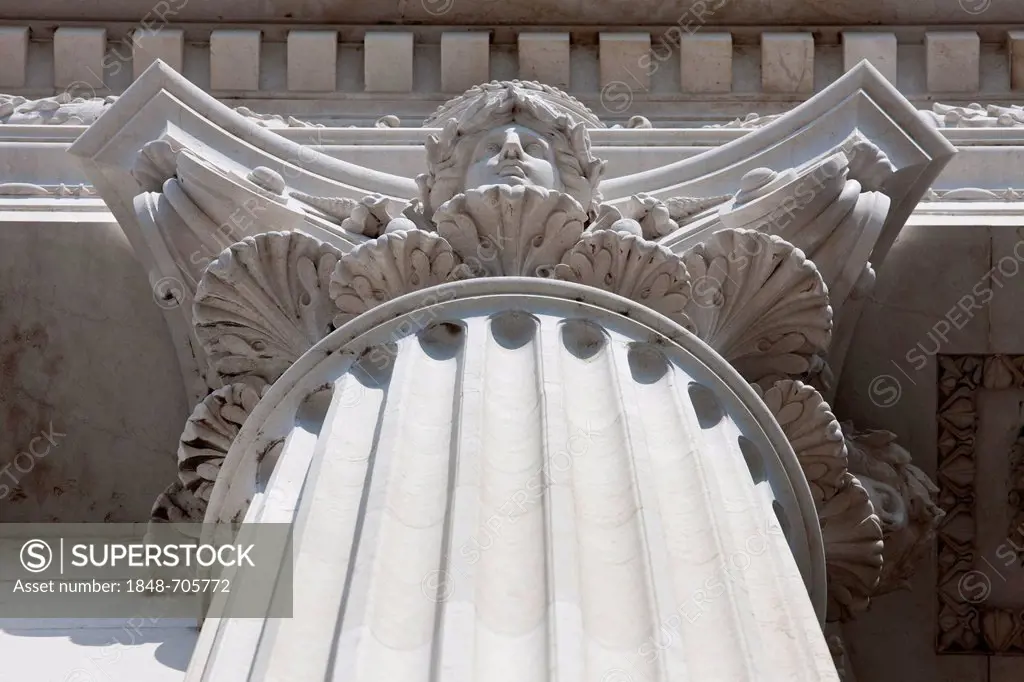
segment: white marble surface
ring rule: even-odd
[[[761,54],[762,87],[765,92],[774,93],[809,93],[814,91],[814,39],[812,34],[800,32],[772,32],[762,35]]]
[[[319,30],[289,32],[287,44],[287,75],[288,89],[296,91],[333,91],[336,86],[338,35],[337,31]]]
[[[1019,332],[1024,278],[1024,259],[1013,258],[1013,248],[1021,242],[1022,219],[1016,225],[988,226],[983,219],[906,226],[885,262],[874,294],[866,307],[848,359],[836,409],[837,417],[895,431],[920,467],[934,479],[936,464],[936,364],[927,354],[938,346],[941,354],[1024,354],[1024,339]],[[845,627],[848,648],[858,680],[877,682],[1001,682],[1021,679],[1021,658],[951,655],[937,656],[934,651],[936,629],[935,564],[934,555],[923,562],[908,591],[890,594],[875,601],[869,612]],[[1004,494],[1002,477],[977,491],[979,499]],[[970,302],[965,296],[987,299],[992,291],[989,304],[963,315]],[[916,350],[928,360],[923,366],[906,358]],[[1004,276],[995,270],[1002,259]],[[944,321],[953,323],[946,334]],[[1024,245],[1016,250],[1024,256]]]
[[[6,88],[23,86],[25,81],[29,32],[27,27],[6,27],[0,27],[0,87]]]
[[[119,226],[104,216],[77,216],[80,222],[14,221],[0,221],[0,369],[0,432],[4,433],[0,467],[8,463],[44,428],[65,434],[45,457],[37,458],[28,472],[18,472],[20,488],[0,501],[0,521],[145,521],[153,500],[175,470],[174,448],[186,411],[178,367],[165,323],[144,275]],[[30,468],[23,457],[21,468]]]
[[[81,620],[0,620],[0,682],[138,682],[143,679],[147,682],[179,682],[185,678],[185,671],[198,635],[195,624],[184,621],[165,621],[143,618],[127,619]]]

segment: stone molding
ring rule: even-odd
[[[936,480],[939,490],[938,503],[946,513],[937,530],[937,577],[938,607],[936,649],[938,653],[1024,654],[1024,621],[1018,608],[1005,608],[989,603],[992,578],[985,575],[987,570],[976,544],[977,535],[976,500],[974,483],[977,467],[975,448],[978,427],[977,392],[981,389],[1024,389],[1024,356],[939,355],[938,360],[938,463]],[[1008,477],[1017,473],[1016,462],[1008,459]],[[1017,529],[1011,528],[1007,541],[1019,540]],[[1017,498],[1011,494],[1008,504],[1017,504]],[[1016,521],[1019,512],[1011,517]]]
[[[150,23],[148,29],[126,22],[77,28],[94,33],[98,38],[54,31],[42,21],[0,33],[0,47],[13,54],[26,53],[25,61],[8,65],[0,80],[0,88],[31,98],[66,91],[84,98],[122,93],[141,70],[134,67],[160,57],[181,69],[183,51],[191,58],[185,61],[185,76],[221,96],[250,95],[329,100],[331,95],[373,93],[364,84],[392,93],[460,92],[463,84],[454,78],[445,90],[444,63],[456,70],[466,31],[459,26],[394,28],[385,33],[391,40],[380,41],[380,26],[325,26],[290,28],[284,25],[246,26]],[[792,29],[756,28],[728,25],[700,31],[709,20],[682,11],[677,24],[613,28],[603,31],[578,27],[569,31],[571,62],[601,64],[596,82],[579,66],[571,70],[569,89],[606,116],[625,115],[633,99],[656,101],[666,95],[703,100],[708,96],[755,95],[769,102],[780,96],[796,102],[823,88],[865,56],[892,79],[900,50],[924,72],[941,74],[950,70],[940,46],[954,34],[918,26],[880,26],[838,27],[809,23],[796,33]],[[978,46],[970,56],[960,48],[956,68],[965,75],[957,80],[920,82],[908,76],[898,86],[910,95],[934,96],[955,94],[967,83],[979,83],[963,95],[980,92],[1013,96],[1020,91],[1019,64],[1010,66],[1004,83],[981,79],[981,62],[1004,54],[1014,37],[1013,26],[972,26],[955,34],[971,36]],[[534,71],[515,71],[516,59],[530,65],[530,51],[548,49],[536,40],[518,41],[520,35],[538,35],[534,27],[505,26],[480,33],[483,39],[475,61],[484,63],[473,82],[492,74],[504,79],[537,77]],[[779,40],[787,60],[798,51],[805,63],[797,69],[772,55]],[[225,89],[224,84],[240,82],[217,75],[232,71],[248,75],[243,89]],[[49,53],[59,53],[78,68],[65,77]],[[394,70],[382,87],[377,72],[379,61],[388,61]],[[759,69],[761,77],[748,83],[738,75]],[[622,40],[633,40],[642,49],[621,49]],[[719,76],[698,73],[713,63]],[[362,52],[373,54],[376,62],[363,64]],[[288,69],[288,60],[313,67]],[[844,60],[830,58],[836,48],[843,50]],[[96,50],[95,39],[103,40],[108,51]],[[341,59],[326,59],[332,46]],[[916,69],[902,66],[899,73],[911,74]],[[555,26],[555,35],[565,34],[565,27]],[[760,45],[761,56],[748,49]],[[106,74],[102,82],[92,74]]]

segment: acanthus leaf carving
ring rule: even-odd
[[[568,194],[533,186],[493,185],[460,193],[438,208],[434,215],[437,232],[451,244],[452,248],[476,274],[490,276],[546,276],[581,237],[587,217],[581,205]]]
[[[207,269],[197,289],[193,312],[197,334],[224,382],[243,381],[257,385],[272,383],[299,357],[329,332],[335,311],[328,290],[331,276],[342,254],[337,248],[299,232],[270,232],[247,238],[224,251]]]
[[[0,183],[0,196],[13,196],[24,197],[28,196],[65,197],[86,197],[95,196],[97,192],[93,187],[85,184],[69,185],[63,183],[42,185],[30,183]]]
[[[720,124],[707,124],[702,127],[709,128],[719,128],[732,129],[736,128],[743,129],[753,129],[760,128],[767,125],[782,116],[778,114],[770,115],[761,115],[755,112],[747,113],[743,118],[737,118],[731,121]]]
[[[1003,106],[991,104],[983,106],[977,103],[972,103],[966,106],[950,105],[939,103],[934,103],[931,110],[921,110],[921,116],[937,127],[974,128],[1003,127],[1017,127],[1024,126],[1024,107],[1017,105]]]
[[[818,512],[825,549],[829,597],[828,620],[844,620],[865,609],[876,594],[883,568],[883,536],[882,527],[868,491],[849,471],[848,451],[842,428],[825,399],[812,387],[796,380],[776,381],[769,389],[755,388],[782,428],[795,453],[810,487]]]
[[[778,237],[755,231],[726,229],[718,232],[707,241],[684,253],[683,260],[691,279],[692,296],[685,309],[696,333],[738,369],[747,380],[769,386],[775,379],[804,376],[817,370],[831,339],[832,315],[824,282],[814,265],[800,251]]]
[[[267,387],[259,391],[246,384],[237,383],[222,387],[213,392],[197,405],[188,419],[179,440],[177,459],[178,463],[178,480],[158,497],[151,514],[151,522],[201,523],[221,466],[231,445],[246,419],[255,407]]]
[[[854,132],[840,147],[847,157],[849,164],[849,177],[860,182],[863,191],[881,191],[889,178],[895,173],[896,169],[888,157],[879,147],[868,140],[858,132]]]
[[[471,276],[469,272],[446,240],[436,234],[417,230],[390,232],[372,241],[360,245],[339,260],[331,276],[329,293],[337,308],[334,324],[338,327],[361,314],[387,301],[407,293]]]
[[[612,230],[599,230],[585,233],[576,245],[572,247],[554,269],[554,278],[588,285],[612,292],[646,305],[685,326],[690,326],[684,310],[690,298],[690,279],[680,257],[669,250],[641,237]]]
[[[19,96],[0,94],[0,124],[23,125],[88,125],[95,122],[118,97],[113,95],[102,97],[78,97],[68,90],[55,96],[32,100]]]
[[[765,390],[755,388],[779,423],[792,446],[810,487],[815,503],[819,505],[836,495],[845,483],[844,474],[848,469],[846,448],[841,427],[828,404],[816,389],[798,380],[780,380]]]
[[[882,430],[858,430],[850,423],[843,423],[843,430],[846,440],[851,472],[858,477],[871,497],[873,505],[881,521],[885,539],[884,568],[876,594],[882,594],[905,587],[917,563],[932,544],[936,527],[945,514],[934,502],[939,489],[919,468],[913,465],[910,453],[896,443],[896,434]]]
[[[854,475],[847,472],[837,493],[819,508],[819,520],[826,549],[826,565],[829,581],[828,620],[847,620],[854,614],[866,610],[878,585],[883,565],[883,542],[881,524],[873,509],[869,493]]]
[[[675,231],[679,226],[670,214],[668,206],[660,200],[645,194],[631,196],[622,209],[623,216],[634,220],[640,224],[643,231],[643,236],[648,239],[657,239]]]
[[[672,197],[664,200],[670,216],[678,227],[683,227],[693,221],[701,214],[710,209],[720,205],[731,199],[732,195],[718,195],[709,197]]]
[[[233,109],[239,114],[252,121],[259,126],[273,129],[280,128],[309,128],[324,127],[321,125],[301,120],[291,116],[284,116],[277,114],[269,114],[257,112],[246,106],[240,106]]]

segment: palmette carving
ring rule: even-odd
[[[867,490],[849,471],[847,448],[840,425],[829,406],[815,389],[799,381],[782,380],[765,390],[756,389],[782,428],[795,453],[811,489],[821,524],[829,582],[829,620],[847,619],[854,613],[864,610],[876,594],[883,567],[883,536],[881,524]]]
[[[224,382],[241,381],[257,386],[275,381],[295,360],[330,331],[335,310],[328,291],[331,276],[342,255],[338,249],[302,233],[271,232],[247,238],[226,250],[210,265],[199,284],[193,311],[197,333]]]
[[[845,473],[837,494],[819,507],[818,512],[825,550],[829,587],[828,620],[848,620],[853,614],[866,610],[878,585],[883,565],[883,543],[881,523],[875,513],[868,492],[852,473]]]
[[[469,272],[446,240],[435,234],[417,230],[391,232],[358,247],[339,260],[331,276],[329,293],[337,308],[334,324],[338,327],[361,314],[389,300],[410,292],[470,276]]]
[[[197,405],[188,419],[179,441],[178,454],[178,479],[157,500],[151,514],[151,522],[201,523],[215,482],[227,452],[245,420],[255,407],[265,391],[258,391],[247,384],[237,383],[220,388],[213,392]]]
[[[692,296],[685,309],[696,334],[719,352],[749,380],[768,387],[777,379],[804,376],[817,370],[830,341],[832,316],[824,283],[815,266],[797,249],[777,237],[754,231],[726,229],[717,233],[706,242],[687,251],[682,258],[692,282]]]
[[[643,238],[610,230],[585,233],[578,243],[569,250],[554,270],[554,278],[588,285],[615,293],[643,304],[686,326],[690,323],[683,312],[690,297],[690,280],[680,258],[669,250]]]
[[[434,215],[437,232],[451,244],[452,248],[475,274],[486,276],[546,276],[581,237],[587,217],[580,204],[568,194],[533,186],[494,185],[466,191],[442,205]]]
[[[794,451],[810,486],[815,503],[819,506],[836,495],[845,484],[844,475],[848,469],[847,452],[840,424],[819,392],[811,386],[795,380],[776,381],[768,390],[755,388],[782,428]]]

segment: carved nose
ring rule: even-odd
[[[523,154],[523,150],[517,133],[509,132],[506,136],[501,152],[501,159],[517,158],[521,158]]]

